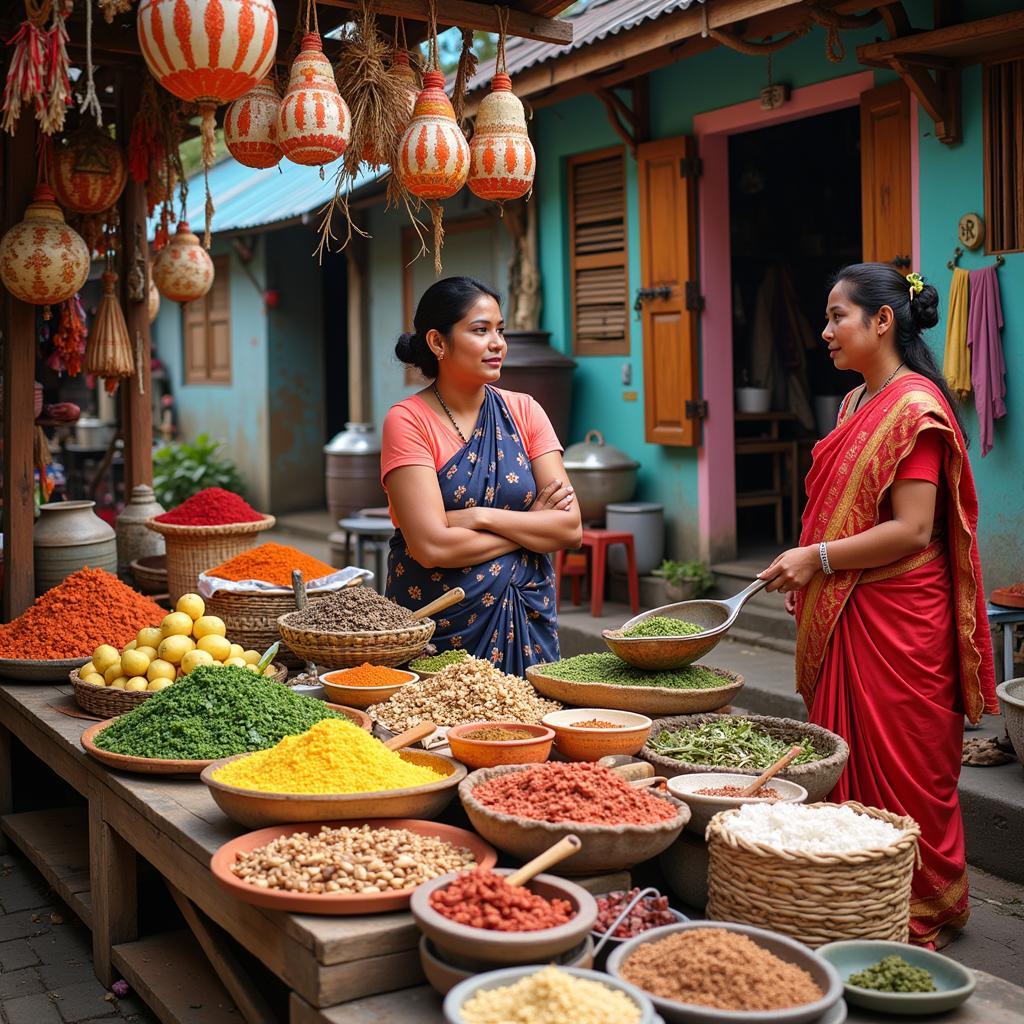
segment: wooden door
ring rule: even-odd
[[[641,304],[645,405],[645,434],[648,442],[665,445],[690,446],[700,443],[698,389],[697,316],[700,305],[697,283],[695,183],[698,169],[692,137],[679,137],[642,144],[638,148],[638,166],[641,261]]]
[[[861,147],[863,259],[867,262],[892,262],[908,272],[911,268],[912,239],[911,125],[909,92],[902,82],[897,81],[865,92],[861,98]]]

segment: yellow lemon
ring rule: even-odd
[[[123,647],[121,652],[123,656],[123,654],[128,651],[136,649],[138,645],[137,639],[131,641]]]
[[[120,658],[111,663],[109,664],[103,673],[105,681],[109,684],[114,679],[123,674]]]
[[[173,680],[175,676],[176,669],[174,665],[165,660],[159,659],[152,661],[147,671],[147,677],[150,682],[163,678]]]
[[[152,659],[148,655],[137,650],[131,650],[126,652],[122,655],[121,662],[124,673],[130,677],[144,676]]]
[[[199,649],[195,649],[186,653],[181,661],[181,668],[183,673],[187,674],[200,665],[212,665],[214,658],[207,652]]]
[[[262,674],[264,677],[268,677],[276,675],[277,669],[272,663],[263,670]]]
[[[162,620],[161,627],[162,638],[166,638],[172,636],[179,635],[187,637],[191,635],[193,624],[193,620],[186,614],[182,612],[173,612],[168,615]]]
[[[256,674],[260,673],[258,667],[254,664],[248,663],[244,666],[246,670]]]
[[[227,639],[223,636],[215,633],[208,633],[201,636],[197,643],[198,649],[207,652],[217,661],[221,661],[230,656],[231,645]]]
[[[85,675],[79,675],[82,681],[91,685],[98,686],[105,686],[105,681],[102,675],[93,672]]]
[[[148,680],[142,676],[135,676],[128,679],[124,687],[125,691],[142,691],[147,689],[148,685]]]
[[[93,662],[89,661],[79,669],[79,676],[84,679],[85,676],[92,674],[97,674],[97,669]]]
[[[107,668],[118,660],[119,656],[118,651],[112,646],[108,644],[104,644],[97,647],[92,655],[92,662],[97,672],[105,673]]]
[[[112,681],[108,683],[108,688],[124,690],[128,681],[127,677],[122,675],[116,678]]]
[[[151,661],[157,658],[157,648],[162,640],[158,639],[156,646],[140,646],[135,649],[136,653],[145,654]]]
[[[195,643],[190,637],[182,635],[171,635],[162,641],[158,649],[158,657],[176,665],[180,664],[184,655],[195,648]]]
[[[244,660],[244,648],[240,645],[236,643],[232,643],[230,646],[230,650],[227,658],[223,659],[227,662],[228,658],[236,658]]]
[[[226,626],[222,619],[216,616],[210,615],[205,615],[198,619],[194,624],[193,631],[193,635],[198,639],[208,635],[216,635],[222,637],[226,637]]]
[[[163,636],[160,627],[147,627],[139,631],[137,635],[138,645],[140,648],[144,647],[157,648]]]
[[[205,609],[205,603],[199,595],[192,593],[181,595],[175,606],[176,612],[187,614],[194,621],[199,619],[204,615]]]
[[[146,690],[153,692],[158,692],[174,684],[173,681],[166,678],[158,678],[148,683]]]
[[[249,649],[245,651],[242,656],[247,664],[255,665],[259,662],[261,655],[258,651]]]
[[[228,666],[244,668],[246,667],[246,663],[242,657],[233,657],[225,660],[224,662],[224,666]]]

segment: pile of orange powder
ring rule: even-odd
[[[306,583],[338,571],[333,567],[290,546],[267,543],[245,551],[207,571],[206,575],[230,581],[254,580],[285,587],[292,587],[292,570],[300,570]]]

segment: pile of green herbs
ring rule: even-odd
[[[857,973],[850,975],[847,984],[876,991],[910,993],[938,991],[933,978],[927,969],[913,966],[898,955],[891,955]]]
[[[633,667],[609,652],[578,655],[543,667],[543,674],[550,677],[569,681],[599,683],[627,686],[648,687],[661,687],[684,690],[708,689],[729,685],[733,679],[700,665],[695,665],[675,670],[647,671]]]
[[[756,727],[754,723],[744,718],[722,718],[671,731],[664,731],[648,740],[650,749],[656,753],[678,761],[718,767],[727,767],[761,771],[767,769],[797,744],[803,749],[791,763],[795,765],[807,764],[821,759],[809,738],[803,737],[798,741],[790,742],[778,739]]]
[[[426,672],[433,673],[438,672],[449,665],[463,662],[469,658],[469,654],[463,649],[444,651],[436,655],[420,657],[409,663],[410,670],[414,672]]]
[[[665,616],[653,616],[622,632],[622,636],[627,638],[680,637],[692,636],[705,632],[707,628],[692,622]]]
[[[94,741],[101,749],[126,756],[179,760],[212,760],[271,747],[286,736],[301,734],[323,719],[341,717],[319,700],[293,693],[289,688],[236,666],[199,666],[173,685],[156,694],[100,732]]]

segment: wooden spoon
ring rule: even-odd
[[[646,778],[630,780],[629,785],[635,789],[646,789],[662,785],[667,783],[667,778],[663,776],[654,776]]]
[[[749,785],[742,790],[740,797],[752,797],[776,774],[786,767],[802,752],[802,747],[798,745],[793,745],[788,752],[766,770]]]
[[[465,599],[465,591],[460,587],[454,587],[432,602],[416,611],[412,612],[410,618],[415,621],[427,618]]]
[[[308,602],[307,594],[301,570],[295,569],[292,573],[292,583],[295,600],[296,610],[300,611],[304,609]],[[305,661],[304,666],[305,673],[312,676],[315,682],[319,681],[319,678],[316,666],[313,662]]]
[[[392,751],[397,751],[419,741],[432,734],[437,728],[433,722],[428,720],[423,720],[416,725],[408,729],[386,741],[384,745]]]
[[[514,886],[522,886],[542,872],[579,851],[582,846],[581,840],[574,834],[569,834],[548,849],[531,860],[522,867],[510,875],[506,876],[507,883]]]

